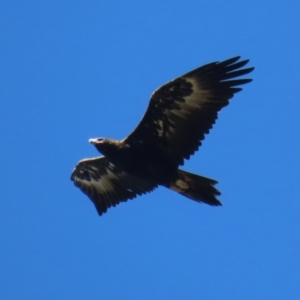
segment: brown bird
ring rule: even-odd
[[[103,138],[97,138],[89,140],[103,156],[95,158],[81,160],[72,172],[71,179],[93,202],[100,216],[110,207],[154,190],[159,184],[179,193],[184,196],[193,200],[215,206],[222,205],[220,201],[215,197],[221,194],[214,186],[217,181],[181,170],[177,167],[184,164],[184,159],[188,159],[201,146],[201,142],[209,132],[218,117],[218,112],[227,105],[234,94],[242,90],[239,86],[248,83],[252,79],[234,79],[238,77],[250,73],[254,68],[243,68],[249,60],[238,61],[241,57],[236,57],[220,62],[214,62],[198,68],[164,85],[153,93],[147,110],[140,123],[130,135],[121,141]]]

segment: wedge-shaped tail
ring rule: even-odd
[[[178,170],[179,179],[169,185],[168,187],[186,197],[198,202],[202,202],[213,206],[217,206],[222,205],[220,201],[215,197],[221,194],[214,186],[217,182],[217,181],[201,176],[186,172],[182,170]]]

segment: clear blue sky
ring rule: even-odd
[[[1,189],[0,230],[0,299],[109,299],[300,299],[300,165],[299,161],[300,97],[300,32],[299,3],[295,1],[124,1],[28,1],[2,0],[0,6],[0,93]],[[88,143],[88,139],[99,136],[121,139],[132,131],[144,113],[151,93],[162,84],[205,63],[229,58],[236,55],[251,59],[250,65],[256,68],[251,77],[255,80],[246,86],[219,115],[219,120],[199,151],[185,164],[184,169],[219,180],[223,208],[200,205],[164,188],[112,209],[102,217],[98,216],[91,202],[70,182],[70,173],[80,159],[97,156],[96,149]]]

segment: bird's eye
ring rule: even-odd
[[[101,142],[105,139],[102,138],[97,138],[97,142]]]

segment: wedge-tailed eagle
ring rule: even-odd
[[[242,90],[240,86],[251,81],[251,79],[235,79],[250,72],[255,68],[243,68],[249,60],[239,61],[240,57],[235,57],[224,61],[207,64],[167,83],[153,93],[147,111],[134,131],[127,137],[120,141],[104,138],[97,138],[89,140],[103,156],[81,160],[72,172],[71,179],[90,199],[94,204],[100,216],[111,207],[140,195],[150,192],[160,185],[175,191],[188,198],[214,206],[222,205],[217,196],[221,194],[214,186],[217,181],[178,169],[199,147],[218,117],[218,112],[229,103],[234,94]]]

